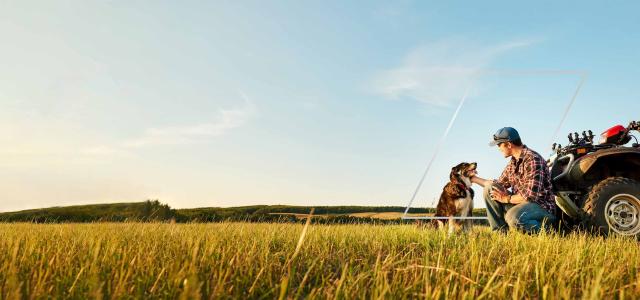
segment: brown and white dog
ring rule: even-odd
[[[471,186],[471,179],[476,173],[477,163],[469,163],[463,162],[452,168],[450,175],[450,180],[444,187],[437,205],[435,217],[472,217],[474,192]],[[471,229],[473,223],[472,220],[457,220],[449,219],[449,220],[434,220],[435,225],[441,228],[448,222],[450,233],[462,227],[463,231],[467,231]]]

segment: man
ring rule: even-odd
[[[506,127],[497,131],[489,145],[496,146],[505,158],[511,157],[510,161],[497,181],[489,180],[474,176],[471,181],[484,187],[484,196],[490,225],[493,230],[506,232],[510,227],[529,233],[537,233],[542,227],[555,221],[554,212],[556,208],[549,172],[544,157],[522,144],[521,138],[516,130],[510,127]]]

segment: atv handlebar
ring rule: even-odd
[[[617,126],[621,132],[621,135],[614,142],[602,143],[598,144],[594,143],[594,134],[590,131],[583,131],[581,138],[577,132],[568,134],[569,144],[563,147],[562,145],[555,143],[551,146],[554,153],[547,162],[547,166],[552,170],[557,164],[566,165],[566,168],[553,178],[554,182],[567,176],[571,165],[579,158],[590,153],[601,150],[618,147],[622,146],[629,142],[631,138],[636,138],[629,132],[633,130],[640,131],[640,121],[631,121],[627,127],[622,130],[621,126]],[[637,140],[632,146],[637,149],[640,145]]]

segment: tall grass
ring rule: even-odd
[[[485,228],[477,228],[470,234],[449,235],[435,230],[422,230],[410,225],[379,226],[375,225],[310,225],[301,240],[302,224],[250,224],[246,223],[182,224],[105,223],[44,225],[28,224],[0,224],[0,298],[150,298],[339,298],[506,298],[519,299],[524,297],[545,299],[568,298],[637,298],[640,294],[639,264],[640,250],[635,240],[619,238],[605,239],[578,234],[563,236],[548,234],[530,236],[514,232],[504,235],[490,232]]]

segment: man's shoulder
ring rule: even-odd
[[[526,157],[530,159],[537,160],[546,161],[546,159],[541,155],[537,152],[527,147],[525,156]]]

